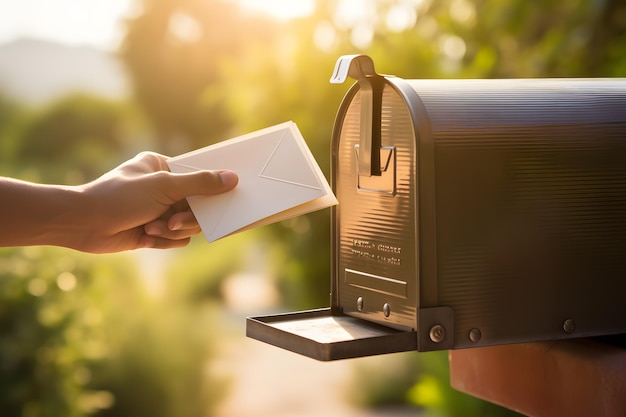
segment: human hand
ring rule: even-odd
[[[201,171],[183,174],[170,173],[166,163],[167,157],[151,152],[144,152],[114,169],[93,182],[82,186],[82,193],[88,202],[83,223],[86,228],[83,242],[78,243],[76,249],[93,253],[115,252],[140,248],[166,248],[181,247],[188,244],[191,236],[198,234],[201,230],[187,203],[186,198],[193,195],[211,195],[229,191],[237,185],[238,177],[233,171]]]

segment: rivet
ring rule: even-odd
[[[445,338],[446,334],[445,328],[438,324],[433,326],[430,330],[429,334],[431,341],[435,343],[439,343],[443,341]]]
[[[383,306],[383,312],[385,317],[389,317],[391,312],[391,308],[389,304],[387,303],[386,302]]]
[[[364,301],[363,297],[358,297],[357,300],[357,307],[358,311],[362,311],[364,306]]]
[[[480,329],[476,328],[472,328],[469,333],[469,337],[470,341],[474,343],[478,342],[481,338],[482,335]]]
[[[564,332],[569,334],[574,332],[576,329],[576,325],[573,319],[566,319],[563,325],[563,330],[566,331]]]

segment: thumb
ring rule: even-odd
[[[175,201],[181,200],[187,197],[195,195],[210,195],[222,193],[232,189],[238,184],[238,177],[235,172],[228,170],[223,170],[219,171],[198,171],[190,173],[175,174],[171,174],[171,187],[169,195]]]

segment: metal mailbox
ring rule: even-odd
[[[247,336],[321,360],[330,360],[410,350],[426,351],[626,333],[626,79],[407,80],[376,74],[371,58],[358,54],[339,58],[330,82],[343,82],[348,76],[357,80],[340,105],[333,130],[331,183],[340,204],[332,210],[331,308],[272,316],[247,318]]]

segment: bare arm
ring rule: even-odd
[[[237,185],[237,175],[230,171],[203,171],[186,174],[173,174],[167,169],[166,157],[153,153],[142,153],[94,181],[80,186],[67,186],[35,184],[7,178],[0,178],[0,246],[55,245],[93,253],[115,252],[145,247],[166,248],[185,246],[191,237],[201,231],[184,198],[194,195],[210,195],[228,191]]]

